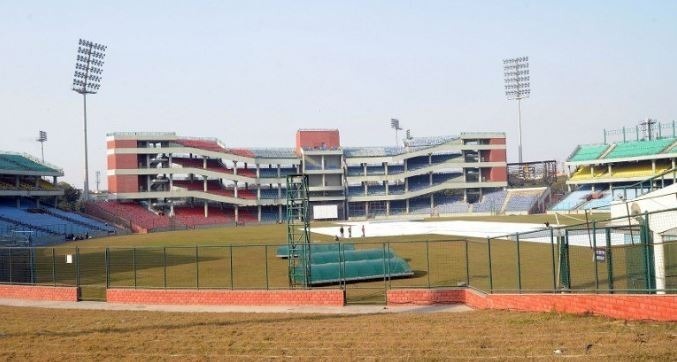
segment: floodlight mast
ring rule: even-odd
[[[395,145],[397,148],[398,144],[398,131],[403,129],[400,127],[399,120],[397,119],[391,118],[390,125],[391,123],[391,129],[392,127],[395,131]]]
[[[518,106],[518,157],[519,163],[523,163],[522,146],[522,134],[521,111],[521,100],[529,97],[530,93],[529,61],[527,56],[523,57],[503,59],[505,82],[505,93],[508,100],[517,100]]]
[[[35,140],[41,143],[41,151],[42,161],[44,164],[44,142],[47,141],[47,133],[48,132],[40,130],[42,131],[39,131],[39,137]]]
[[[82,39],[80,39],[78,45],[78,51],[73,81],[73,86],[72,90],[83,95],[84,125],[84,138],[85,174],[83,190],[82,196],[85,201],[89,199],[89,180],[88,157],[87,117],[86,94],[96,94],[100,87],[101,75],[103,71],[102,67],[104,63],[105,53],[107,46]]]

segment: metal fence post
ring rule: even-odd
[[[488,266],[489,292],[493,294],[493,285],[492,268],[491,247],[491,239],[487,237],[488,257]]]
[[[266,290],[270,289],[269,288],[269,279],[268,260],[268,245],[265,245],[264,252],[265,271],[266,285]]]
[[[9,279],[9,283],[12,284],[13,284],[13,268],[12,251],[12,247],[8,248],[8,259]]]
[[[133,271],[133,275],[134,287],[136,290],[137,286],[137,276],[136,257],[136,248],[135,246],[132,250],[132,257]]]
[[[55,266],[56,262],[55,255],[55,250],[56,249],[52,248],[52,273],[53,285],[56,286],[56,270]]]
[[[465,255],[466,277],[466,286],[470,286],[470,275],[469,260],[468,239],[464,240]]]
[[[80,256],[79,247],[76,246],[76,286],[80,286]]]
[[[606,239],[606,254],[608,286],[609,293],[613,293],[614,288],[613,275],[613,258],[611,244],[611,238],[610,229],[608,226],[605,233]]]
[[[522,286],[521,281],[521,267],[520,248],[520,244],[519,233],[516,233],[516,253],[517,285],[518,293],[521,293]]]
[[[199,289],[199,246],[196,245],[195,248],[195,256],[196,274],[196,288]]]
[[[593,222],[593,233],[592,237],[593,247],[593,258],[595,277],[595,291],[599,293],[599,281],[598,268],[597,253],[596,232],[596,222]]]
[[[108,290],[110,283],[110,276],[109,263],[110,265],[109,258],[109,249],[107,246],[104,250],[105,271],[105,285]]]
[[[426,272],[427,278],[427,287],[429,288],[431,287],[430,278],[430,266],[429,247],[429,242],[430,241],[426,240],[426,264],[427,264],[426,268],[427,274]]]
[[[390,273],[390,259],[388,259],[387,268],[388,285],[388,289],[392,288],[392,279]],[[388,251],[390,252],[391,250],[390,246],[390,242],[386,242],[386,246]]]
[[[232,244],[230,245],[229,246],[229,254],[230,260],[229,264],[230,272],[230,285],[231,289],[234,289],[234,285],[233,268],[233,248]]]
[[[165,290],[167,287],[167,258],[166,247],[163,247],[163,286]]]
[[[554,235],[554,231],[551,227],[550,229],[550,233],[551,251],[551,256],[552,276],[553,288],[553,292],[556,292],[557,286],[557,280],[555,258],[555,254]]]
[[[382,245],[383,267],[383,268],[384,294],[384,299],[387,306],[387,277],[385,272],[386,270],[386,246],[384,242]]]

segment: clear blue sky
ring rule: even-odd
[[[40,146],[35,140],[40,129],[49,132],[44,154],[47,161],[64,168],[65,180],[79,186],[83,184],[82,97],[70,90],[79,37],[109,45],[100,93],[89,98],[90,184],[93,190],[96,169],[105,176],[105,134],[118,131],[174,131],[180,135],[217,137],[230,146],[293,146],[295,131],[300,128],[339,128],[344,146],[392,145],[395,138],[388,121],[394,116],[416,136],[448,135],[466,131],[506,131],[509,161],[517,160],[517,104],[504,99],[502,58],[530,56],[532,95],[523,105],[524,160],[565,159],[577,144],[602,142],[602,129],[633,125],[648,116],[665,122],[677,118],[677,1],[464,1],[268,1],[107,1],[5,1],[0,4],[0,92],[0,149],[40,155]]]

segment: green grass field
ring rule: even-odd
[[[81,285],[83,299],[101,300],[105,298],[106,283],[111,287],[162,288],[220,288],[247,289],[288,288],[288,261],[275,257],[277,246],[286,244],[286,225],[252,225],[244,227],[217,228],[118,236],[67,243],[54,248],[39,249],[35,256],[37,268],[36,281],[43,284]],[[521,242],[519,248],[520,261],[518,270],[516,242],[506,240],[491,240],[491,285],[489,279],[489,252],[486,239],[463,238],[435,235],[398,236],[351,239],[358,249],[390,249],[408,262],[414,272],[411,278],[391,279],[345,284],[348,303],[384,303],[386,288],[445,287],[468,285],[484,291],[551,291],[557,284],[556,272],[558,259],[557,248],[547,244]],[[593,251],[586,247],[570,247],[572,289],[605,291],[610,286],[607,263],[593,263]],[[625,270],[626,248],[614,248],[615,262],[612,269],[614,288],[622,289],[634,287]],[[526,216],[481,217],[469,219],[510,222],[534,222],[555,221],[553,215],[530,215]],[[313,242],[334,242],[330,236],[312,234]],[[66,263],[66,254],[74,255],[74,263]],[[559,220],[575,224],[575,219]]]

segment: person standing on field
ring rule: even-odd
[[[350,224],[348,227],[348,237],[351,238],[352,238],[352,227]]]
[[[340,233],[340,237],[343,238],[344,236],[344,229],[342,225],[339,230]]]
[[[361,227],[362,238],[363,237],[365,237],[365,227],[364,223]]]

